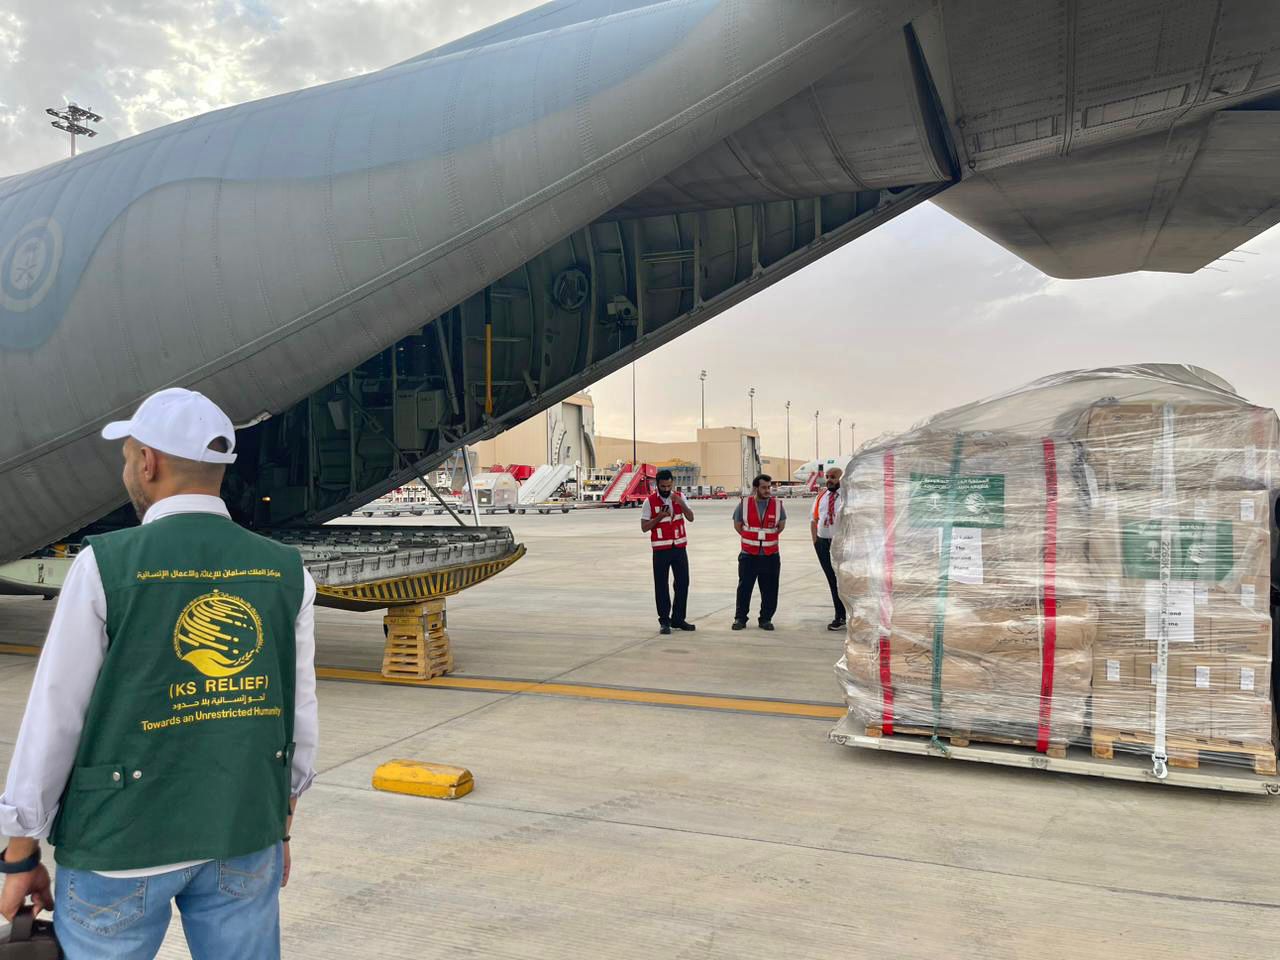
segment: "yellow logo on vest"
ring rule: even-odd
[[[262,647],[264,638],[261,618],[253,606],[240,597],[215,590],[194,600],[186,606],[179,617],[173,635],[175,652],[180,659],[190,664],[207,677],[222,678],[234,676],[248,667]]]

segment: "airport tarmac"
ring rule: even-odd
[[[460,677],[488,690],[322,680],[320,775],[301,805],[294,833],[294,879],[282,898],[284,954],[301,958],[815,958],[1262,958],[1280,941],[1278,800],[1128,784],[852,750],[825,740],[841,697],[831,668],[838,655],[826,588],[808,540],[807,501],[790,501],[776,632],[730,632],[737,553],[727,503],[698,503],[690,537],[692,634],[658,635],[648,550],[636,510],[584,510],[566,515],[494,517],[528,545],[528,555],[504,574],[449,601],[449,625]],[[463,765],[475,774],[475,793],[449,803],[374,792],[369,781],[375,766],[397,756]],[[324,669],[376,673],[381,661],[380,615],[320,610],[317,660]],[[7,761],[35,663],[28,654],[0,656],[0,750]],[[0,644],[38,645],[54,605],[28,598],[0,600]],[[698,695],[645,704],[608,697],[613,688]],[[176,921],[161,957],[186,957]],[[572,696],[554,695],[557,687],[521,692],[531,681],[574,686]]]

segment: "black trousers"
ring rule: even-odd
[[[761,598],[759,619],[763,622],[771,621],[777,607],[780,572],[780,554],[767,555],[759,554],[754,555],[743,552],[738,557],[738,584],[736,602],[735,621],[744,622],[748,619],[751,600],[755,584],[759,583]]]
[[[832,539],[819,537],[815,543],[815,549],[819,562],[828,582],[834,609],[834,620],[840,622],[846,622],[846,613],[838,591],[836,574],[831,559]]]
[[[689,573],[687,550],[683,547],[674,547],[670,549],[653,551],[653,568],[656,605],[660,626],[686,622]],[[674,579],[675,598],[673,606],[669,588],[670,579]]]

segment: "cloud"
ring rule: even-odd
[[[1141,274],[1090,281],[1053,281],[933,205],[923,204],[639,361],[639,434],[647,439],[690,440],[700,413],[698,370],[707,368],[707,425],[748,422],[747,388],[756,387],[756,420],[770,456],[785,452],[789,399],[792,455],[814,451],[814,410],[820,410],[817,444],[824,457],[849,446],[849,425],[856,421],[858,439],[905,428],[929,414],[1063,369],[1156,360],[1198,363],[1222,374],[1258,403],[1277,404],[1270,323],[1276,292],[1280,234],[1270,233],[1249,244],[1251,254],[1192,276]],[[103,115],[98,145],[211,109],[386,67],[532,7],[536,0],[497,0],[467,3],[442,0],[59,0],[7,0],[0,12],[0,177],[64,158],[67,139],[49,128],[43,108],[73,99]],[[628,437],[631,427],[630,376],[625,369],[595,386],[599,432]]]
[[[357,0],[341,3],[318,0],[132,0],[93,4],[71,0],[10,0],[0,12],[0,176],[21,172],[64,158],[68,149],[66,138],[48,127],[43,109],[73,100],[104,116],[98,137],[85,146],[99,145],[213,109],[380,69],[428,50],[536,5],[535,0],[492,0],[486,3],[461,4],[436,0]]]

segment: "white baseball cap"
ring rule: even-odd
[[[200,393],[181,388],[169,388],[157,392],[144,400],[130,420],[110,422],[100,432],[104,439],[115,440],[131,436],[141,444],[170,455],[199,462],[228,464],[235,462],[235,434],[233,422],[217,405]],[[227,453],[210,449],[209,444],[217,438],[223,438],[227,444]]]

